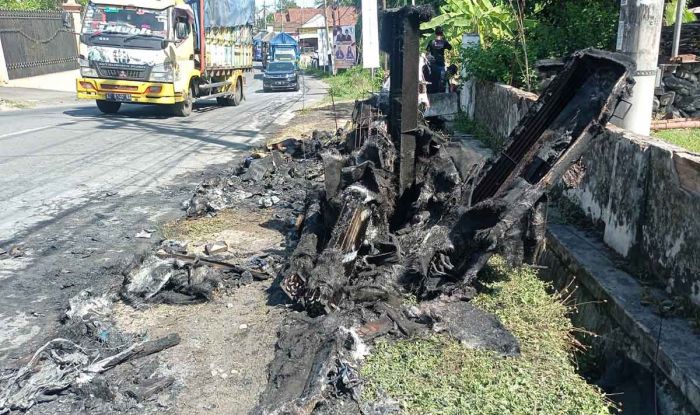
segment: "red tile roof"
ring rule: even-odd
[[[289,8],[286,13],[282,13],[278,12],[274,14],[274,31],[284,31],[290,33],[297,33],[299,28],[312,18],[318,14],[323,14],[323,8]],[[335,16],[335,24],[342,26],[355,26],[357,19],[357,10],[353,7],[340,6],[335,12],[329,6],[327,9],[327,19],[329,26],[333,26]]]

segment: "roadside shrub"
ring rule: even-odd
[[[614,50],[619,14],[619,2],[608,0],[583,0],[585,1],[567,2],[562,6],[555,4],[533,16],[533,24],[529,29],[527,34],[529,50],[537,59],[566,56],[578,50],[590,47],[609,50]]]
[[[499,82],[523,88],[535,84],[533,66],[538,59],[566,56],[577,50],[591,47],[612,50],[615,42],[619,9],[618,0],[585,0],[575,1],[542,0],[525,3],[521,20],[516,9],[518,2],[514,0],[492,0],[485,4],[475,0],[450,0],[441,10],[442,14],[423,26],[428,29],[442,24],[449,39],[458,40],[458,35],[466,31],[480,31],[481,46],[464,51],[462,55],[466,75],[489,81]],[[525,53],[520,36],[516,35],[519,26],[525,38]]]
[[[478,79],[518,86],[525,85],[524,54],[522,48],[515,39],[508,40],[498,39],[491,42],[488,46],[482,47],[474,47],[465,49],[463,53],[463,66],[465,74],[469,77],[474,77]]]

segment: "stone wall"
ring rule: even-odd
[[[604,243],[641,270],[647,270],[671,292],[689,299],[700,306],[700,256],[696,252],[700,246],[700,155],[644,136],[636,135],[609,125],[605,130],[594,139],[591,147],[578,163],[568,171],[554,196],[575,207],[602,230]],[[461,108],[493,134],[506,137],[535,99],[534,95],[509,87],[491,83],[475,82],[467,92],[462,91]]]
[[[689,23],[683,23],[679,45],[679,54],[689,54],[700,55],[700,21]],[[668,61],[668,60],[672,53],[672,43],[674,36],[675,25],[662,27],[662,29],[659,54],[662,61]]]
[[[677,66],[670,66],[666,68],[662,78],[662,84],[660,88],[656,88],[654,102],[654,119],[682,118],[700,118],[700,62],[694,62],[692,63],[684,63]]]

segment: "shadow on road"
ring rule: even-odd
[[[102,130],[118,130],[122,132],[130,130],[136,131],[146,134],[153,133],[165,136],[173,136],[200,141],[206,143],[218,145],[237,150],[249,150],[252,145],[244,143],[231,141],[224,138],[234,136],[248,138],[254,138],[259,134],[259,130],[243,129],[229,129],[225,131],[214,131],[206,127],[202,128],[195,126],[196,121],[188,118],[177,118],[169,114],[163,115],[164,109],[156,106],[130,109],[116,114],[107,115],[100,113],[98,109],[84,108],[69,110],[64,112],[67,116],[99,118],[101,122],[95,129]],[[198,112],[206,112],[219,107],[215,105],[205,105],[197,108]],[[167,124],[159,122],[152,122],[152,120],[162,120],[171,118],[175,118],[175,123]]]
[[[123,104],[118,113],[114,114],[104,114],[95,107],[84,107],[67,110],[63,112],[66,115],[74,117],[113,118],[129,118],[152,119],[158,119],[179,118],[172,114],[171,109],[167,106],[157,105]],[[214,101],[205,101],[194,104],[193,113],[205,113],[222,107]]]

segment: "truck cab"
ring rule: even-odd
[[[214,46],[214,39],[205,37],[204,28],[204,0],[194,0],[187,2],[180,0],[91,0],[84,13],[79,47],[80,77],[76,80],[77,98],[95,100],[99,109],[105,113],[116,113],[123,103],[169,105],[177,116],[186,116],[191,113],[193,102],[198,98],[215,97],[221,105],[238,105],[243,98],[244,72],[252,70],[252,41],[239,43],[219,41],[222,46]],[[211,48],[217,50],[250,48],[250,62],[244,58],[235,63],[230,60],[217,61],[216,67],[207,61],[206,44],[212,44]],[[217,34],[225,31],[217,29]]]

